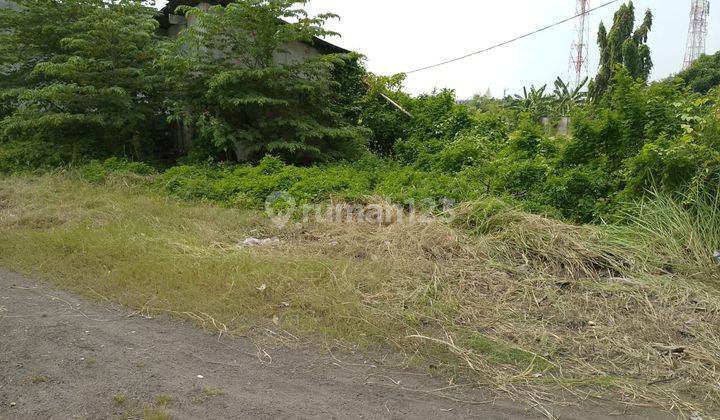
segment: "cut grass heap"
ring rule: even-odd
[[[560,390],[613,396],[631,403],[649,401],[669,409],[715,411],[720,407],[720,308],[718,267],[710,257],[718,237],[668,200],[646,204],[625,227],[579,227],[523,213],[498,202],[475,202],[459,208],[455,227],[436,220],[381,226],[358,222],[342,223],[318,222],[278,229],[258,213],[176,201],[108,180],[104,185],[91,185],[71,173],[0,179],[0,266],[52,280],[56,285],[91,297],[107,299],[147,313],[167,313],[224,333],[267,333],[289,344],[299,336],[318,339],[331,345],[358,344],[370,352],[390,351],[401,356],[396,362],[428,368],[459,381],[488,385],[539,404],[562,398]],[[239,246],[245,237],[281,237],[281,246],[251,248]],[[717,212],[704,219],[718,227]],[[685,238],[689,228],[702,233]]]

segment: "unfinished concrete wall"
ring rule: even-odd
[[[298,42],[292,42],[282,47],[281,51],[275,52],[273,57],[276,64],[285,65],[289,65],[301,63],[308,58],[319,56],[321,53],[310,45],[306,43]],[[167,33],[170,37],[177,37],[180,32],[185,29],[196,24],[194,16],[187,18],[181,15],[170,14],[168,17],[169,25]],[[206,12],[213,5],[203,2],[194,6]]]
[[[570,125],[571,121],[569,117],[562,117],[557,121],[553,121],[548,117],[542,117],[541,122],[545,129],[546,133],[553,135],[570,135]]]
[[[7,0],[0,0],[0,8],[10,8],[16,10],[20,8],[14,3]]]
[[[283,46],[282,51],[275,52],[273,58],[277,64],[285,65],[289,65],[301,63],[309,58],[318,56],[321,54],[317,50],[308,44],[296,41]]]

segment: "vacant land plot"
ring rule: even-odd
[[[346,353],[387,354],[384,366],[413,367],[446,379],[451,387],[462,383],[492,389],[501,395],[526,401],[541,412],[564,402],[594,397],[622,401],[630,406],[657,407],[685,414],[716,412],[720,406],[720,301],[716,286],[716,266],[688,275],[678,266],[664,268],[642,253],[643,241],[622,240],[621,232],[569,225],[513,211],[487,216],[492,223],[474,234],[436,221],[379,227],[361,223],[314,223],[277,229],[258,213],[176,201],[118,181],[94,186],[70,174],[4,178],[0,184],[0,266],[47,279],[59,287],[98,299],[118,303],[149,317],[162,314],[196,322],[215,334],[252,336],[255,340],[288,346],[313,345]],[[242,247],[244,237],[280,237],[278,246]]]

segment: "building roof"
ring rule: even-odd
[[[173,14],[178,7],[183,6],[196,6],[204,1],[194,0],[169,0],[167,4],[159,11],[163,14],[157,18],[160,22],[161,28],[167,29],[170,25],[168,16]],[[317,37],[313,37],[311,40],[306,42],[323,54],[343,54],[350,53],[351,51],[336,45]],[[222,5],[224,6],[232,2],[232,0],[208,0],[203,2],[208,3],[214,5]],[[1,2],[5,0],[0,0]]]

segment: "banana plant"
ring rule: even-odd
[[[554,95],[556,110],[561,116],[567,116],[574,107],[581,105],[587,102],[588,96],[587,92],[583,90],[588,81],[587,77],[585,78],[574,88],[560,78],[559,76],[554,83],[555,87],[554,91]]]
[[[514,94],[514,107],[524,112],[529,112],[537,116],[543,116],[548,110],[552,97],[546,94],[547,84],[537,89],[533,84],[528,91],[527,87],[523,87],[523,95]]]

